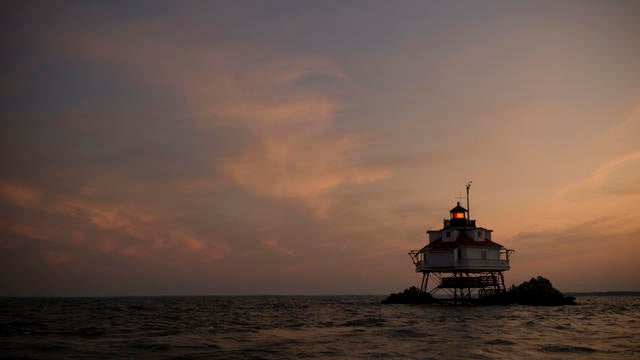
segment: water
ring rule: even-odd
[[[211,297],[59,298],[0,299],[0,358],[64,359],[138,358],[145,359],[281,359],[318,358],[341,359],[351,358],[454,359],[586,359],[640,359],[640,297],[628,296],[584,297],[577,297],[579,305],[559,307],[507,306],[476,307],[380,305],[381,297]]]

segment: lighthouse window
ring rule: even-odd
[[[450,238],[451,236],[451,234],[448,230],[445,235],[446,235],[447,238]]]
[[[460,212],[456,212],[455,214],[454,212],[454,218],[456,219],[460,219],[464,218],[464,213]]]
[[[487,255],[485,250],[481,251],[481,258],[482,260],[486,260],[487,259]]]

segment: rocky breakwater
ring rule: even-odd
[[[432,303],[436,301],[430,294],[423,292],[419,289],[413,286],[400,293],[393,293],[386,298],[386,299],[381,302],[384,304],[421,304]]]
[[[565,296],[558,290],[554,288],[549,280],[541,276],[539,276],[516,286],[512,286],[508,291],[490,296],[473,299],[465,303],[469,304],[486,305],[504,305],[513,304],[547,306],[575,305],[575,298],[570,296]],[[400,293],[395,293],[383,300],[382,304],[420,304],[444,302],[444,300],[433,297],[430,294],[422,292],[413,286]]]
[[[513,302],[524,305],[544,305],[548,306],[569,305],[575,305],[575,298],[570,296],[565,296],[558,290],[554,288],[549,280],[539,275],[537,278],[532,278],[528,281],[524,282],[518,286],[514,286],[506,293],[512,298]]]

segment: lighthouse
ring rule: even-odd
[[[415,266],[415,271],[422,274],[421,291],[432,295],[462,303],[471,301],[476,298],[480,298],[500,293],[505,291],[505,286],[503,272],[510,269],[509,258],[513,251],[497,243],[492,240],[492,230],[476,226],[476,221],[469,218],[469,183],[467,187],[467,208],[462,207],[459,202],[450,211],[449,219],[444,219],[442,229],[427,231],[427,244],[419,250],[411,250],[409,254]]]

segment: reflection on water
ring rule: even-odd
[[[640,358],[640,298],[631,296],[578,297],[578,306],[553,307],[509,306],[476,307],[380,305],[381,297],[219,297],[0,299],[0,355],[4,358],[147,358],[194,358],[247,359],[317,358],[498,359],[522,358],[545,359],[635,359]]]

